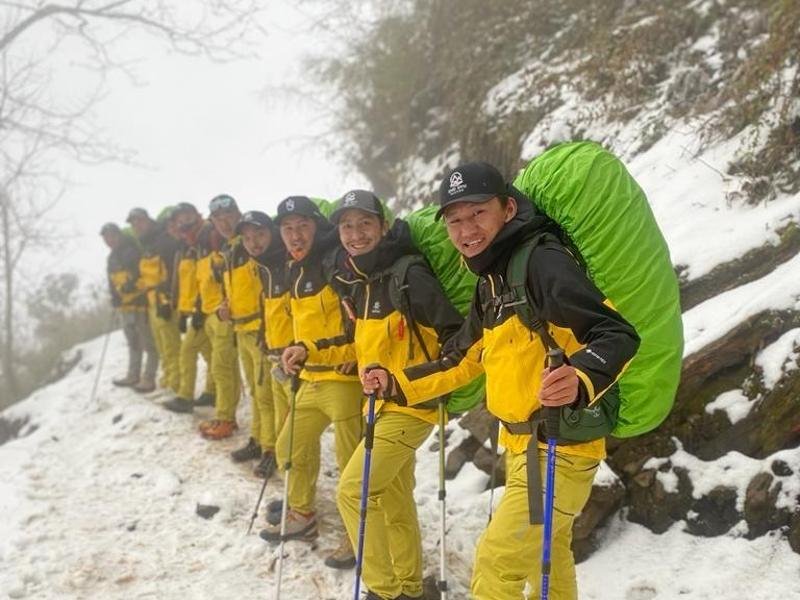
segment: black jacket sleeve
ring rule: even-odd
[[[448,299],[440,283],[428,267],[421,265],[412,265],[407,272],[406,279],[408,286],[408,297],[412,316],[415,321],[424,326],[432,328],[436,331],[440,345],[444,346],[447,341],[456,334],[465,320],[458,312]]]
[[[586,347],[569,356],[569,363],[578,370],[582,385],[579,394],[578,402],[590,404],[615,382],[629,361],[634,357],[639,345],[639,338],[635,330],[612,306],[583,271],[574,258],[563,248],[549,243],[534,248],[528,266],[528,285],[538,316],[553,325],[571,330],[576,339]]]

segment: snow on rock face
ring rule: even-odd
[[[760,352],[755,359],[755,365],[761,369],[764,386],[768,389],[772,389],[785,374],[798,368],[798,357],[800,357],[800,328],[795,328],[787,332]]]
[[[747,397],[741,389],[736,389],[725,392],[721,394],[713,401],[706,405],[705,412],[712,415],[716,410],[721,410],[725,412],[731,424],[734,424],[743,419],[748,415],[756,402]]]
[[[197,421],[210,415],[210,409],[198,409],[194,415],[174,415],[157,405],[166,397],[148,399],[110,384],[110,378],[123,370],[126,355],[122,336],[114,333],[96,402],[88,402],[102,339],[85,345],[87,370],[78,370],[3,413],[6,418],[27,416],[39,429],[0,446],[0,590],[13,599],[189,599],[272,598],[278,549],[263,542],[256,534],[264,525],[263,508],[249,537],[245,532],[262,483],[251,474],[250,465],[233,465],[227,453],[247,440],[249,401],[242,401],[238,417],[241,428],[236,439],[213,443],[202,440],[196,433]],[[747,600],[789,598],[800,594],[800,579],[788,575],[800,571],[800,559],[783,540],[768,536],[751,542],[730,537],[697,539],[674,528],[660,537],[622,519],[616,519],[602,550],[577,568],[582,598],[604,600],[641,598],[690,599],[733,598],[724,589],[748,589]],[[336,478],[332,431],[324,432],[317,504],[321,536],[314,546],[300,542],[287,542],[283,587],[285,600],[338,600],[351,597],[354,571],[334,571],[322,565],[325,557],[339,542],[340,524],[334,501]],[[447,484],[447,575],[452,598],[468,598],[475,546],[487,522],[490,498],[484,474],[468,467]],[[438,453],[429,449],[437,434],[435,430],[418,451],[415,498],[421,525],[425,575],[438,574],[439,546]],[[793,473],[779,478],[783,486],[779,502],[791,503],[800,491],[796,473],[800,473],[800,459],[795,451],[775,454]],[[268,481],[265,503],[281,496],[282,482],[277,475]],[[194,513],[198,504],[217,506],[220,510],[208,521]],[[764,462],[738,458],[748,472],[765,468]],[[724,588],[721,571],[707,571],[713,561],[725,566],[728,588]],[[453,422],[450,449],[466,434]],[[600,468],[597,482],[612,481],[610,469]],[[709,481],[725,472],[723,462],[714,473],[705,473]],[[686,458],[699,480],[704,480],[702,469]],[[498,487],[492,496],[496,507],[501,500],[503,489]]]

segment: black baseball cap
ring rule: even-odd
[[[230,209],[238,210],[238,206],[234,198],[227,194],[221,194],[214,197],[209,203],[209,214],[212,215],[220,211]]]
[[[312,218],[318,221],[326,221],[319,208],[311,199],[305,196],[290,196],[281,201],[277,208],[277,215],[274,220],[278,225],[285,216],[296,215]]]
[[[131,223],[134,219],[139,218],[145,218],[151,221],[151,218],[146,210],[142,208],[137,207],[130,210],[126,219],[126,222]]]
[[[245,225],[252,225],[261,228],[271,228],[273,221],[267,214],[260,211],[249,211],[243,214],[239,222],[236,226],[235,231],[236,234],[241,234],[242,230]]]
[[[174,217],[181,213],[188,212],[195,214],[199,212],[196,207],[191,203],[185,202],[181,202],[173,206],[172,217]]]
[[[345,211],[349,209],[358,209],[379,216],[382,221],[384,217],[383,207],[380,200],[374,193],[364,190],[357,189],[348,192],[336,202],[336,207],[329,217],[330,222],[337,225],[340,218]]]
[[[460,202],[483,203],[495,197],[508,194],[508,187],[501,173],[491,164],[484,162],[470,162],[459,166],[449,172],[442,181],[439,194],[440,207],[435,216],[436,220],[440,219],[445,208],[449,205]]]
[[[105,235],[109,233],[121,233],[120,227],[116,224],[112,222],[107,222],[101,227],[100,231],[100,235]]]

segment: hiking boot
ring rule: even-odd
[[[318,528],[315,513],[304,514],[291,509],[287,512],[284,540],[290,540],[313,541],[318,535]],[[275,543],[279,543],[281,539],[281,528],[280,522],[274,525],[271,525],[262,530],[259,535],[263,539],[268,542]]]
[[[138,393],[143,394],[153,393],[156,389],[155,381],[141,380],[131,388]]]
[[[246,445],[231,452],[231,457],[234,462],[239,463],[261,457],[261,448],[254,438],[250,437]]]
[[[205,430],[201,430],[201,434],[207,439],[215,441],[225,439],[231,437],[238,428],[237,424],[233,421],[229,421],[217,420],[214,424]]]
[[[213,407],[215,404],[215,395],[207,392],[203,392],[194,402],[194,405],[198,407],[204,407],[208,406]]]
[[[338,547],[324,559],[324,565],[334,569],[350,569],[355,566],[356,560],[349,537],[345,534],[342,534]]]
[[[139,381],[139,377],[129,375],[125,377],[112,380],[112,385],[119,387],[132,387],[136,385]]]
[[[387,599],[367,589],[367,595],[362,600],[422,600],[424,596],[416,597],[412,597],[401,593],[400,595],[390,599]]]
[[[271,525],[276,525],[280,523],[282,512],[283,503],[281,499],[277,499],[269,502],[267,506],[266,521]]]
[[[254,468],[253,472],[257,477],[265,479],[269,478],[275,471],[276,467],[276,461],[274,452],[270,450],[263,451],[263,453],[260,460]]]
[[[193,410],[193,401],[177,396],[163,403],[162,402],[162,407],[176,413],[191,413]]]

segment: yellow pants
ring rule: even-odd
[[[525,453],[509,454],[507,462],[507,479],[505,492],[491,521],[478,542],[471,585],[472,596],[477,600],[522,600],[526,581],[530,582],[532,589],[531,599],[538,599],[541,585],[542,526],[529,524],[526,464]],[[554,600],[578,600],[574,562],[571,547],[573,521],[588,499],[599,460],[559,453],[556,458],[555,491],[549,596]],[[545,481],[546,453],[540,449],[539,454],[542,480]]]
[[[180,369],[180,384],[177,395],[185,399],[194,399],[195,393],[198,355],[202,355],[207,365],[207,371],[205,387],[205,392],[214,394],[215,390],[211,369],[211,346],[209,338],[203,329],[197,330],[189,324],[181,342],[179,363]]]
[[[290,406],[291,390],[291,380],[288,376],[278,377],[272,372],[271,377],[272,395],[275,414],[275,428],[277,434],[279,435],[286,423]],[[273,362],[267,361],[265,366],[275,368],[281,368],[273,366]]]
[[[215,313],[206,316],[204,329],[210,340],[212,350],[211,361],[211,369],[216,395],[215,400],[216,418],[220,420],[235,421],[235,415],[240,393],[240,381],[238,359],[234,333],[232,326],[229,322],[221,322]]]
[[[403,593],[414,598],[422,595],[422,551],[420,530],[413,493],[415,485],[415,452],[431,432],[433,425],[412,415],[396,412],[384,412],[377,417],[370,469],[362,579],[369,589],[382,597],[394,598]],[[353,548],[357,548],[360,517],[360,505],[365,449],[363,440],[356,449],[341,476],[337,491],[337,504]]]
[[[274,450],[276,439],[276,422],[271,379],[270,364],[265,355],[258,346],[258,332],[248,332],[236,333],[239,356],[251,397],[252,411],[251,437],[257,441],[263,450]]]
[[[316,486],[320,465],[320,436],[331,422],[335,426],[335,452],[339,471],[343,471],[362,435],[362,389],[359,381],[303,381],[296,397],[295,419],[288,494],[290,507],[301,512],[314,512]],[[288,418],[278,438],[276,449],[279,467],[283,467],[289,454],[290,420]]]
[[[169,320],[158,317],[155,305],[151,304],[148,307],[148,316],[155,345],[161,359],[162,375],[160,382],[161,387],[170,388],[177,394],[180,386],[180,350],[181,344],[180,333],[178,329],[177,314],[173,314]]]

